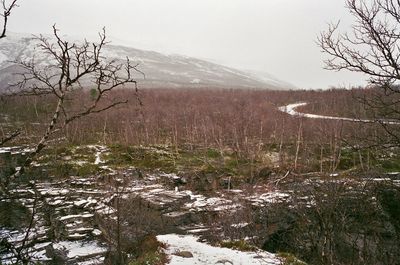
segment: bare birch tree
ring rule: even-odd
[[[347,8],[355,20],[350,31],[346,33],[339,33],[339,23],[330,25],[328,29],[320,35],[318,42],[324,53],[328,55],[328,59],[325,61],[326,69],[337,71],[346,70],[361,73],[367,76],[368,83],[375,92],[373,97],[362,99],[367,107],[371,109],[375,119],[384,129],[389,137],[389,139],[377,139],[383,140],[388,144],[400,146],[400,136],[399,131],[396,125],[400,120],[400,27],[400,1],[396,0],[346,0],[346,4]],[[394,121],[393,123],[383,122],[382,118]]]
[[[127,57],[125,63],[120,63],[114,60],[109,60],[102,56],[103,49],[107,44],[105,30],[99,33],[99,42],[90,44],[86,39],[83,43],[71,43],[61,38],[57,28],[53,26],[54,38],[50,39],[43,36],[36,37],[41,56],[46,56],[51,63],[43,65],[36,62],[34,58],[27,61],[16,61],[15,63],[21,67],[20,79],[13,87],[8,96],[33,96],[46,95],[54,107],[50,120],[47,124],[45,130],[31,152],[27,156],[25,160],[15,173],[0,182],[0,194],[3,198],[7,198],[9,193],[9,183],[24,172],[47,145],[57,132],[61,131],[72,122],[92,114],[103,112],[128,102],[126,98],[121,99],[113,97],[110,93],[114,90],[121,87],[133,87],[137,93],[137,84],[133,76],[134,70],[139,72]],[[30,235],[30,231],[36,223],[30,222],[21,247],[17,247],[10,243],[8,247],[18,261],[28,265],[30,258],[26,252],[25,245]],[[34,205],[38,201],[43,199],[36,188],[34,179],[28,183],[35,193]],[[11,135],[0,140],[2,144],[17,135],[19,130]],[[36,213],[34,206],[30,217],[33,221]],[[81,95],[91,97],[85,100]],[[91,88],[91,93],[84,92]]]
[[[137,92],[137,85],[135,80],[132,75],[132,71],[138,71],[135,64],[133,66],[127,57],[125,64],[118,63],[114,60],[107,60],[100,54],[107,43],[104,29],[99,35],[100,39],[98,43],[90,43],[85,40],[82,44],[70,43],[59,36],[57,28],[53,25],[53,30],[55,43],[43,36],[37,37],[39,49],[51,59],[52,63],[43,67],[39,67],[34,60],[15,62],[25,70],[21,75],[21,79],[16,85],[20,88],[16,93],[20,95],[53,95],[57,101],[53,114],[46,131],[36,145],[33,152],[28,156],[25,162],[14,176],[16,176],[24,172],[24,168],[29,166],[39,152],[45,147],[51,135],[56,131],[64,128],[73,121],[95,113],[99,113],[128,102],[128,99],[117,99],[108,97],[111,91],[129,84],[133,84]],[[71,109],[70,104],[66,104],[66,101],[79,100],[74,93],[83,89],[83,82],[89,82],[88,86],[92,87],[94,96],[90,104],[82,106],[80,109]]]

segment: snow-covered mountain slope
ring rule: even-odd
[[[298,88],[294,85],[288,82],[281,80],[277,78],[273,75],[266,72],[254,70],[243,70],[247,73],[249,73],[249,75],[257,80],[267,84],[269,84],[273,86],[280,87],[288,89],[296,89]]]
[[[152,51],[141,50],[129,47],[117,46],[109,44],[103,49],[103,55],[109,59],[125,60],[128,56],[131,61],[139,64],[138,68],[145,74],[145,78],[140,74],[135,75],[141,87],[154,87],[158,88],[169,87],[183,88],[184,87],[210,87],[233,88],[284,89],[294,88],[290,84],[280,81],[273,77],[265,78],[261,75],[231,68],[206,61],[190,57],[178,55],[167,55]],[[30,59],[34,57],[37,64],[44,66],[49,63],[48,57],[41,52],[37,45],[37,41],[30,35],[10,33],[6,38],[0,41],[0,89],[4,89],[9,83],[13,83],[16,78],[15,73],[19,71],[16,67],[12,65],[9,61]]]

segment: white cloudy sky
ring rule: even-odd
[[[268,72],[301,88],[327,88],[331,86],[346,86],[363,84],[363,76],[346,73],[337,73],[323,70],[323,57],[316,43],[317,35],[327,27],[328,22],[340,20],[344,29],[352,22],[344,6],[344,0],[111,0],[19,0],[20,6],[12,15],[9,29],[14,32],[29,33],[48,33],[55,22],[64,34],[76,36],[92,36],[104,26],[115,44],[127,44],[141,48],[198,57],[242,69],[252,69]]]

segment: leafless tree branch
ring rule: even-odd
[[[8,142],[19,136],[21,134],[21,130],[19,129],[16,130],[10,134],[2,138],[0,138],[0,146],[2,146]]]
[[[120,87],[132,84],[137,92],[137,85],[136,81],[133,77],[133,71],[137,71],[137,65],[132,65],[127,57],[126,63],[118,63],[113,60],[107,60],[101,56],[103,48],[107,44],[105,28],[99,34],[99,43],[90,43],[85,40],[82,44],[76,43],[71,43],[61,38],[55,25],[53,27],[54,41],[42,36],[37,36],[39,50],[48,56],[52,64],[42,67],[38,66],[34,60],[15,62],[26,71],[20,75],[20,81],[15,84],[20,89],[15,94],[26,95],[34,95],[47,94],[54,95],[57,100],[53,115],[45,132],[42,136],[32,152],[28,155],[25,161],[18,171],[9,178],[12,179],[18,176],[24,172],[25,168],[29,166],[35,158],[47,144],[52,134],[76,120],[94,113],[99,113],[128,102],[126,99],[112,99],[108,98],[110,92]],[[81,91],[83,86],[82,83],[88,83],[87,87],[92,89],[96,94],[89,106],[83,106],[79,109],[72,109],[66,102],[69,100],[80,100],[74,97],[74,92]]]
[[[396,0],[346,0],[347,8],[355,20],[351,31],[347,33],[339,33],[339,23],[329,25],[328,29],[320,34],[318,41],[319,45],[324,53],[328,55],[328,59],[324,60],[326,69],[337,71],[346,70],[361,73],[367,76],[369,84],[376,92],[373,98],[367,100],[363,100],[368,107],[375,110],[377,123],[383,119],[400,120],[400,104],[399,104],[400,92],[400,1]],[[396,125],[390,125],[379,122],[388,134],[400,145],[400,136]]]

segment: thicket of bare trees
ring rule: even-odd
[[[358,90],[354,91],[339,90],[319,92],[311,91],[285,92],[230,90],[201,90],[197,91],[183,90],[144,90],[139,93],[144,105],[140,108],[135,104],[125,104],[112,109],[100,115],[94,114],[88,118],[83,118],[64,128],[66,137],[70,143],[76,144],[95,143],[133,145],[152,145],[165,144],[177,149],[202,149],[212,148],[219,151],[222,158],[224,152],[235,153],[239,159],[259,161],[268,160],[267,152],[279,158],[279,164],[282,170],[294,168],[295,157],[297,152],[296,171],[301,172],[317,171],[322,172],[333,172],[337,169],[349,168],[363,163],[367,167],[367,158],[365,153],[361,153],[344,164],[348,154],[355,152],[347,150],[343,151],[345,147],[368,145],[366,141],[360,143],[359,138],[367,139],[372,135],[384,135],[383,130],[374,124],[363,124],[348,122],[294,118],[278,111],[277,107],[290,102],[302,101],[321,102],[306,107],[305,111],[334,115],[337,110],[345,116],[354,117],[365,114],[363,107],[352,98],[352,93],[363,95],[369,91]],[[19,97],[2,106],[3,112],[16,113],[21,112],[21,108],[29,109],[27,116],[19,116],[25,123],[24,131],[29,130],[31,134],[39,134],[45,129],[29,123],[44,123],[49,113],[40,107],[37,111],[38,117],[35,113],[34,101],[30,98]],[[70,102],[72,108],[91,103],[89,91],[80,91],[80,102]],[[116,98],[134,98],[136,94],[127,90],[119,90],[111,93]],[[50,103],[55,104],[55,99],[49,100],[44,96],[36,101],[39,107]]]
[[[264,218],[280,218],[286,226],[281,224],[265,241],[264,248],[273,252],[282,251],[292,253],[311,264],[397,264],[399,257],[399,239],[398,208],[396,204],[400,194],[400,190],[389,183],[368,181],[363,185],[347,180],[339,180],[332,178],[319,183],[299,184],[303,186],[297,186],[297,190],[288,205],[279,205],[263,214]],[[263,225],[268,227],[268,223],[264,221]]]

